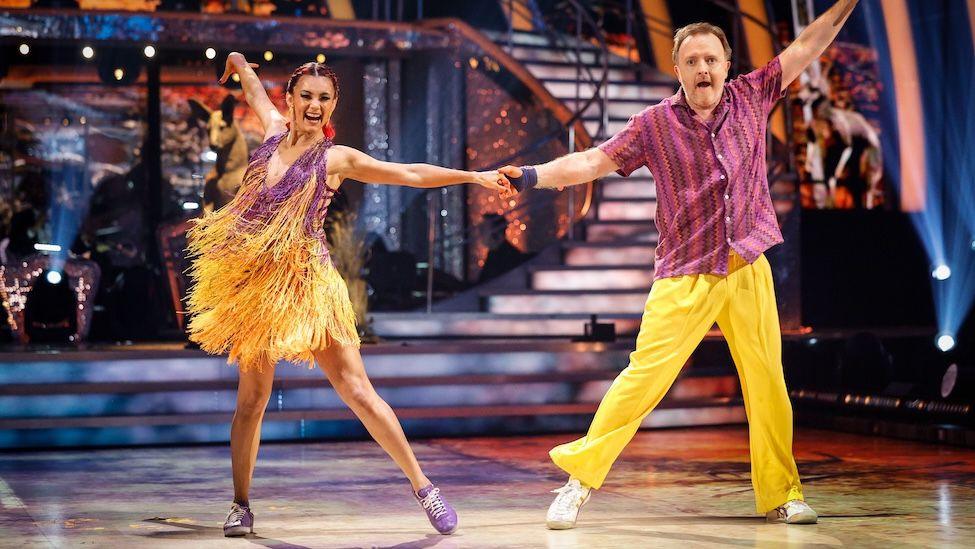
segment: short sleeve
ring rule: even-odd
[[[782,75],[782,70],[779,58],[775,57],[763,67],[741,76],[740,80],[751,95],[757,99],[766,113],[770,112],[778,100],[785,96],[785,91],[781,89]]]
[[[608,140],[597,147],[610,157],[619,168],[616,172],[625,177],[646,163],[646,151],[642,134],[646,110],[631,117],[625,127]]]

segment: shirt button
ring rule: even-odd
[[[717,154],[717,158],[720,160],[724,158],[723,157],[721,153]]]
[[[730,216],[726,216],[725,221],[726,219],[726,222],[730,223],[731,221],[731,220]]]
[[[716,137],[716,133],[711,133],[711,137],[714,138]]]
[[[729,237],[726,239],[728,244],[731,244],[732,243],[732,239]]]
[[[725,180],[725,176],[723,175],[724,174],[720,175],[719,179],[721,180]]]
[[[730,196],[729,194],[725,194],[724,197],[725,200],[730,200]]]

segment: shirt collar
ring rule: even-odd
[[[727,113],[730,105],[731,100],[728,91],[727,81],[723,90],[721,99],[712,114],[711,120],[708,124],[716,124],[721,122]],[[682,85],[678,87],[677,93],[671,97],[671,104],[685,109],[687,114],[693,118],[696,114],[687,102]]]

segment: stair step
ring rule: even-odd
[[[625,126],[627,122],[617,122],[609,121],[601,131],[599,120],[583,120],[583,124],[587,132],[592,136],[602,139],[607,139],[622,130]]]
[[[671,88],[654,84],[635,82],[616,81],[607,83],[603,89],[608,100],[613,100],[621,98],[646,101],[647,105],[655,104],[662,98],[672,95]],[[541,81],[551,94],[563,102],[576,99],[576,80],[558,80],[550,79]],[[579,82],[579,97],[584,101],[591,97],[595,92],[595,88],[592,84],[585,82]]]
[[[656,190],[653,178],[631,176],[627,178],[604,179],[597,184],[596,188],[602,198],[606,199],[631,197],[641,199],[656,199]]]
[[[612,266],[646,264],[651,267],[653,261],[655,244],[626,244],[618,245],[607,243],[574,242],[563,244],[564,262],[568,265],[593,265]]]
[[[631,63],[623,58],[612,57],[606,67],[611,70],[622,70],[631,72],[632,76],[619,80],[634,81],[667,87],[676,91],[678,83],[673,76],[662,73],[653,68],[643,65]],[[561,61],[529,59],[518,59],[525,65],[531,67],[539,66],[569,68],[573,69],[573,74],[571,78],[575,78],[574,71],[577,65],[574,59]],[[594,70],[603,68],[602,61],[591,63],[582,63],[581,66]]]
[[[506,45],[509,41],[513,44],[521,46],[532,47],[549,48],[556,47],[549,38],[548,34],[541,32],[514,30],[512,32],[491,30],[481,30],[482,33],[497,44]],[[562,47],[566,44],[570,44],[573,48],[577,46],[582,50],[587,50],[598,51],[598,47],[589,42],[575,39],[576,38],[566,35],[559,35],[563,42],[557,47]]]
[[[536,47],[523,45],[515,46],[509,50],[506,43],[502,42],[498,44],[511,56],[522,63],[539,62],[575,64],[577,58],[574,53],[570,53],[564,49],[544,47]],[[588,66],[601,66],[601,58],[594,50],[584,51],[580,52],[579,59]],[[609,66],[615,68],[628,68],[633,65],[622,57],[610,56]]]
[[[657,242],[658,235],[656,227],[652,221],[608,221],[588,220],[585,226],[586,241],[594,243],[610,243],[625,239],[626,240],[653,243]]]
[[[597,219],[602,220],[651,220],[655,219],[657,200],[650,200],[635,198],[621,198],[603,199],[597,203]]]
[[[642,98],[634,100],[629,100],[625,102],[621,102],[616,99],[607,99],[606,109],[611,117],[629,119],[629,117],[641,111],[648,106],[653,105],[660,101],[656,98]],[[588,106],[583,112],[583,117],[598,117],[601,113],[601,106],[597,100]],[[577,111],[576,103],[580,108],[586,103],[585,99],[578,102],[573,99],[562,99],[561,102],[567,106],[573,112]]]
[[[570,80],[574,81],[577,77],[577,69],[575,63],[554,63],[546,62],[538,63],[530,61],[522,61],[536,79],[543,80]],[[620,68],[609,67],[607,72],[609,81],[638,81],[638,71],[628,68]],[[587,81],[591,79],[600,80],[604,73],[602,65],[588,65],[584,68],[581,68],[578,77],[580,81]]]
[[[536,290],[641,290],[648,291],[653,278],[653,270],[644,264],[629,266],[552,266],[536,267],[531,269],[531,287]]]
[[[647,298],[647,290],[605,290],[597,292],[589,290],[577,291],[552,291],[518,290],[505,291],[495,290],[482,294],[487,310],[493,313],[514,313],[528,311],[539,313],[568,313],[591,314],[637,313],[642,312]]]
[[[486,312],[435,313],[370,313],[371,327],[382,338],[401,338],[405,339],[466,337],[473,338],[569,338],[583,335],[585,326],[591,319],[589,314],[498,314]],[[604,323],[614,323],[617,334],[622,336],[635,335],[640,327],[641,314],[601,315],[597,321]]]
[[[677,81],[671,76],[661,73],[655,69],[644,65],[634,64],[621,57],[611,55],[606,68],[628,70],[635,73],[639,81],[664,85],[675,85]],[[574,70],[577,65],[573,54],[570,59],[562,60],[550,60],[526,58],[518,58],[519,61],[528,66],[570,67]],[[602,69],[603,65],[601,59],[594,62],[583,62],[581,66],[593,69]],[[558,48],[559,53],[571,53]]]
[[[0,430],[25,430],[129,427],[138,429],[142,427],[211,424],[230,424],[234,411],[223,411],[188,414],[136,414],[116,416],[69,417],[0,419]],[[396,416],[403,420],[426,419],[509,417],[547,415],[592,415],[598,406],[598,402],[482,405],[434,406],[396,406]],[[331,409],[268,410],[264,417],[265,430],[268,423],[287,422],[343,421],[356,420],[356,416],[346,407]],[[711,397],[696,399],[666,399],[659,404],[656,410],[670,410],[684,412],[713,408],[731,408],[737,410],[742,404],[734,397]],[[669,416],[647,423],[643,427],[662,427],[709,424],[709,423],[669,421],[676,418]],[[305,432],[304,437],[329,436]],[[734,416],[743,421],[744,410]],[[269,437],[278,440],[297,437],[279,437]],[[0,447],[12,447],[7,444],[0,443]]]

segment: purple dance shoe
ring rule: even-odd
[[[457,515],[454,509],[443,498],[440,494],[440,489],[431,484],[414,493],[414,496],[420,505],[425,511],[431,524],[440,534],[447,535],[452,533],[456,530],[458,523]]]

